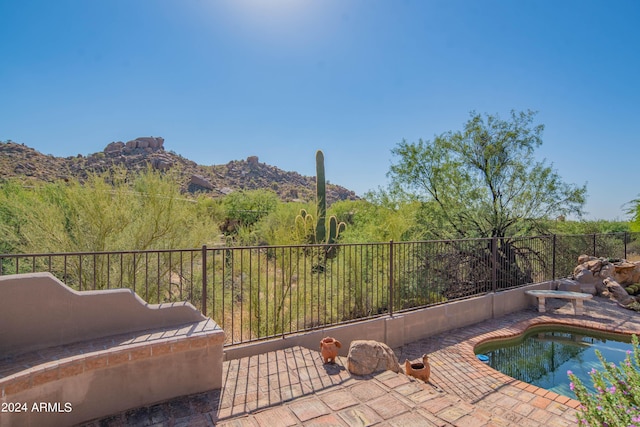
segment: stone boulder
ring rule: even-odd
[[[640,283],[640,262],[630,262],[624,259],[600,258],[584,255],[578,257],[578,264],[574,269],[572,278],[574,282],[580,285],[580,290],[607,298],[611,298],[624,307],[640,311],[640,297],[630,295],[625,288],[627,288],[631,285]]]
[[[583,254],[578,257],[578,264],[583,264],[591,260],[597,259],[596,257],[585,255],[587,254]]]
[[[610,296],[614,298],[617,302],[624,306],[629,306],[637,300],[628,294],[624,288],[616,281],[608,278],[603,281]]]
[[[210,190],[213,190],[214,188],[213,184],[204,177],[200,175],[192,175],[191,178],[190,183],[197,186]]]
[[[573,278],[580,286],[582,292],[590,293],[596,295],[608,292],[607,286],[604,282],[607,278],[625,287],[632,284],[640,282],[640,262],[631,263],[625,260],[617,259],[599,258],[585,255],[581,255],[577,258],[579,263],[574,269],[573,274]]]
[[[622,262],[614,266],[613,278],[621,285],[631,285],[640,282],[640,269],[635,263],[627,262]]]
[[[402,372],[396,356],[390,347],[383,343],[371,340],[356,340],[351,342],[347,358],[347,368],[352,375],[368,375],[377,372],[388,370],[395,372]]]
[[[119,141],[117,142],[113,142],[107,145],[104,150],[103,150],[105,154],[118,154],[122,152],[122,150],[125,146],[124,142]]]
[[[150,149],[150,151],[162,150],[163,148],[164,138],[160,137],[140,137],[129,141],[125,145],[126,151],[132,151],[136,149]]]
[[[151,163],[153,168],[157,169],[158,170],[166,170],[170,169],[173,165],[173,162],[169,159],[158,157],[156,158],[152,159]]]
[[[577,268],[574,271],[574,279],[580,286],[580,292],[583,292],[592,294],[596,294],[597,282],[602,282],[602,279],[595,277],[592,271],[587,268]]]
[[[247,163],[251,166],[256,166],[259,164],[259,160],[258,156],[251,156],[247,157]]]
[[[577,281],[569,279],[559,279],[556,283],[556,289],[562,291],[581,292],[581,287],[579,283]]]

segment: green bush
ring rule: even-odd
[[[632,335],[633,351],[628,351],[625,359],[618,367],[613,363],[607,363],[599,351],[595,351],[603,367],[602,372],[592,369],[590,373],[595,392],[589,391],[586,387],[570,370],[568,374],[571,381],[570,387],[582,404],[577,413],[578,420],[580,425],[595,427],[596,426],[623,427],[640,426],[640,353],[637,335]]]

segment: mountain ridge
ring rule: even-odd
[[[52,182],[74,178],[82,182],[92,173],[101,173],[123,166],[127,171],[134,172],[142,171],[148,167],[165,172],[171,170],[176,171],[179,176],[182,192],[194,194],[200,193],[214,197],[220,197],[235,191],[264,189],[273,191],[284,201],[315,201],[315,177],[308,177],[292,171],[284,171],[276,167],[259,162],[258,156],[250,156],[244,160],[232,160],[225,164],[205,166],[185,158],[173,151],[165,151],[163,137],[139,137],[126,143],[119,141],[108,144],[104,150],[93,154],[64,157],[43,154],[35,149],[12,141],[0,142],[0,181],[12,178],[19,178],[28,181]],[[327,184],[327,201],[331,203],[341,200],[355,200],[359,197],[352,191],[344,187],[333,184]]]

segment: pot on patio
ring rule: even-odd
[[[430,367],[428,357],[425,353],[422,358],[422,362],[411,362],[407,359],[405,362],[405,371],[407,375],[412,376],[425,382],[428,382],[430,375]]]
[[[335,363],[335,359],[338,354],[338,349],[341,348],[341,343],[337,340],[331,337],[325,337],[320,343],[320,347],[322,356],[325,363]]]

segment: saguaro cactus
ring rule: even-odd
[[[304,209],[301,209],[300,214],[296,216],[295,220],[297,233],[305,233],[309,232],[309,238],[307,239],[310,243],[321,244],[330,244],[335,243],[339,235],[346,227],[345,222],[338,222],[337,218],[333,215],[329,218],[329,228],[327,234],[326,215],[326,187],[324,163],[324,156],[322,150],[316,151],[316,205],[315,228],[313,225],[314,217]],[[335,253],[332,247],[327,249],[327,254]]]
[[[316,187],[317,219],[315,236],[317,243],[325,242],[326,234],[326,184],[325,179],[324,156],[322,151],[318,150],[316,153]]]

